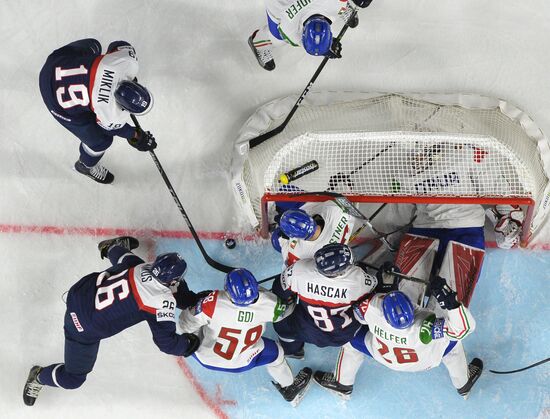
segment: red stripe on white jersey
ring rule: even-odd
[[[138,291],[137,288],[135,281],[134,273],[134,269],[133,267],[129,269],[129,280],[131,288],[132,293],[137,303],[140,310],[145,311],[154,315],[156,315],[156,309],[152,307],[150,307],[144,304]]]
[[[90,101],[89,105],[91,110],[94,111],[92,96],[93,88],[95,83],[95,79],[98,67],[100,62],[104,56],[105,55],[99,55],[94,61],[90,70],[90,81],[89,85],[88,90]]]

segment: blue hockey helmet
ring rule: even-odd
[[[329,50],[331,48],[333,37],[331,30],[331,23],[329,19],[321,15],[314,15],[307,19],[304,25],[302,36],[302,43],[305,49],[308,54],[317,56],[326,54]]]
[[[354,264],[354,258],[351,250],[348,245],[337,243],[332,243],[324,246],[315,252],[314,259],[318,272],[328,277],[335,277],[343,274]]]
[[[230,272],[226,275],[224,288],[233,303],[238,306],[247,306],[255,302],[259,295],[259,287],[255,278],[251,272],[242,268],[240,269],[236,269]]]
[[[158,256],[153,263],[151,269],[153,276],[160,282],[165,285],[169,285],[174,281],[179,281],[185,273],[187,269],[187,265],[184,259],[177,253],[165,253]]]
[[[125,80],[119,83],[114,93],[115,98],[118,104],[125,110],[133,114],[140,115],[146,114],[153,106],[153,98],[149,91],[143,86],[135,81]]]
[[[316,230],[317,225],[314,219],[304,211],[299,209],[285,211],[280,218],[279,225],[283,233],[290,238],[304,239],[307,240],[313,236]]]
[[[414,321],[414,308],[409,298],[401,291],[392,291],[384,296],[383,301],[383,310],[386,321],[393,327],[397,329],[405,329],[411,326]]]

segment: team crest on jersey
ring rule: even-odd
[[[296,240],[292,240],[292,242],[291,240],[289,246],[291,249],[295,249],[296,245],[297,245],[297,241]]]

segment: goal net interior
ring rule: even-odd
[[[352,202],[492,204],[503,203],[523,205],[526,211],[526,226],[522,240],[523,245],[535,236],[550,208],[550,142],[524,112],[505,101],[477,95],[457,94],[422,95],[418,94],[340,93],[309,93],[285,129],[279,134],[254,147],[250,147],[249,140],[280,125],[296,101],[296,97],[287,97],[275,100],[258,109],[249,119],[242,129],[236,144],[232,164],[232,183],[236,198],[250,224],[266,235],[273,201],[310,201],[331,199],[324,191],[343,194]],[[293,180],[297,168],[303,168]]]

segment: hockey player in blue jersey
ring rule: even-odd
[[[141,151],[151,151],[157,146],[152,134],[130,125],[130,114],[143,115],[151,109],[153,104],[153,97],[147,89],[137,82],[138,63],[135,50],[127,41],[114,41],[108,47],[106,54],[101,55],[102,47],[96,39],[82,39],[61,47],[49,55],[40,73],[39,84],[43,100],[53,117],[80,140],[80,157],[74,166],[77,171],[102,184],[112,183],[114,175],[99,163],[106,150],[111,146],[114,136],[119,136],[127,139],[130,145]]]
[[[354,263],[352,251],[347,245],[336,243],[324,245],[316,252],[313,259],[302,259],[287,268],[281,275],[280,281],[274,281],[272,291],[282,299],[297,298],[298,303],[293,313],[281,321],[273,324],[287,357],[301,358],[304,356],[304,341],[320,347],[331,346],[341,346],[351,340],[356,332],[361,326],[353,316],[352,304],[363,299],[374,290],[378,283],[378,277],[366,272],[366,268]]]
[[[101,340],[112,336],[142,321],[147,321],[152,333],[153,340],[162,352],[173,355],[186,357],[192,354],[200,344],[198,337],[193,334],[176,334],[175,312],[176,306],[182,309],[196,304],[198,296],[189,290],[183,278],[187,266],[184,260],[176,253],[160,254],[151,265],[129,251],[139,245],[137,239],[129,237],[121,237],[101,242],[99,246],[101,257],[108,257],[113,266],[105,271],[92,273],[84,277],[71,287],[67,296],[67,307],[64,320],[65,348],[64,363],[57,363],[45,367],[35,366],[30,370],[23,394],[24,403],[30,407],[34,404],[43,385],[68,389],[76,389],[84,383],[88,374],[92,371],[96,360]]]

